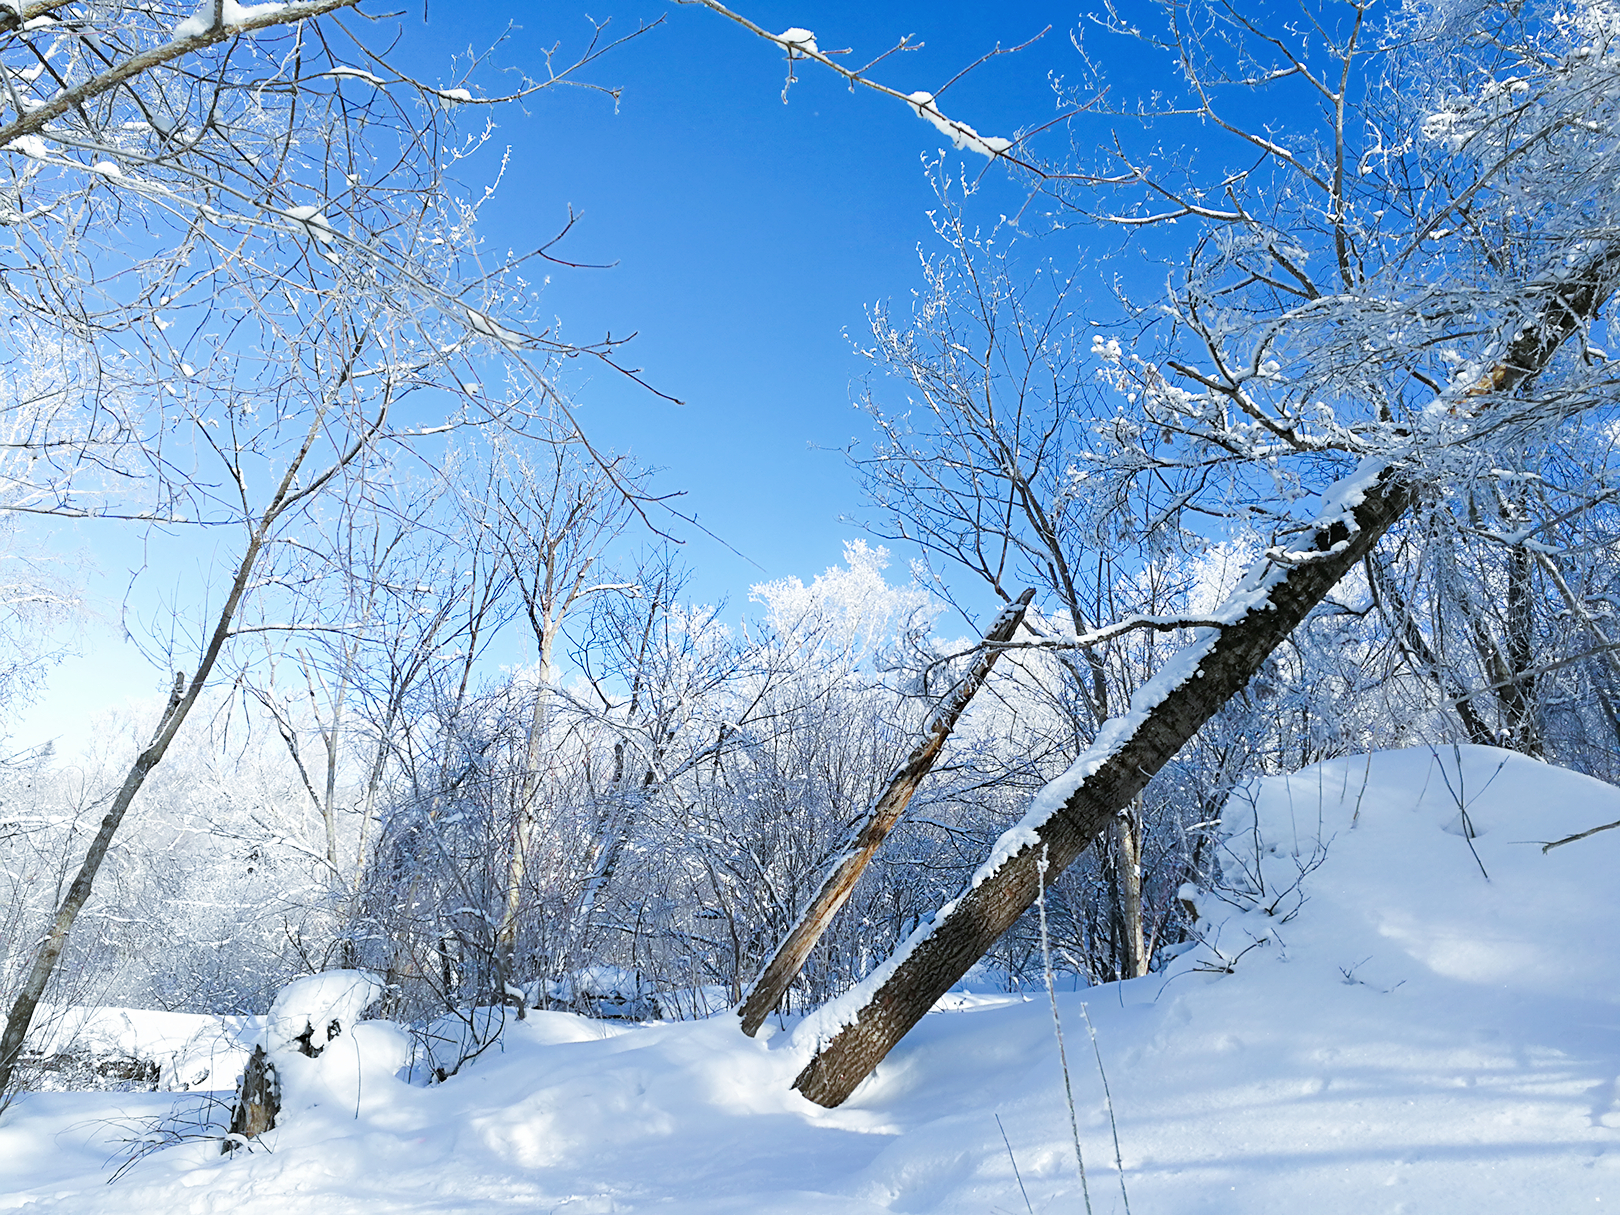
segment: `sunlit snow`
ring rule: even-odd
[[[1620,1193],[1620,954],[1613,937],[1620,830],[1544,852],[1542,843],[1620,818],[1620,790],[1512,753],[1469,747],[1348,757],[1241,790],[1227,806],[1222,889],[1195,893],[1203,940],[1145,979],[1060,995],[1094,1211],[1122,1210],[1104,1091],[1080,1013],[1087,1005],[1112,1097],[1130,1202],[1136,1212],[1507,1212],[1596,1210]],[[107,1180],[136,1147],[219,1113],[219,1093],[53,1093],[25,1096],[0,1122],[0,1209],[138,1215],[212,1211],[337,1215],[473,1212],[1017,1212],[1062,1211],[1083,1209],[1045,994],[984,992],[970,985],[945,997],[841,1109],[821,1110],[789,1088],[806,1057],[803,1036],[779,1030],[748,1040],[728,1012],[705,1021],[634,1026],[539,1010],[507,1024],[504,1045],[440,1086],[414,1087],[392,1077],[406,1039],[387,1023],[365,1022],[329,1043],[296,1110],[252,1150],[223,1158],[213,1138],[151,1150],[111,1185]],[[371,980],[339,971],[285,992],[275,1014],[352,1012]],[[1446,829],[1466,809],[1473,837]],[[114,1010],[106,1018],[133,1028],[140,1016]]]

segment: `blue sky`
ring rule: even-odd
[[[699,595],[745,597],[747,583],[767,576],[812,575],[840,558],[842,540],[858,533],[839,516],[860,514],[859,493],[838,449],[868,432],[851,396],[864,367],[850,349],[869,303],[905,299],[917,280],[917,249],[931,239],[927,210],[934,200],[921,160],[937,154],[942,138],[904,106],[867,90],[853,95],[827,72],[805,70],[783,105],[784,64],[777,49],[704,9],[653,2],[616,6],[614,29],[663,16],[666,24],[602,62],[597,78],[624,88],[617,114],[603,97],[576,90],[545,97],[501,129],[512,148],[512,168],[488,216],[490,237],[519,245],[558,223],[570,204],[584,216],[568,246],[574,257],[617,264],[608,271],[555,271],[546,299],[576,339],[637,331],[630,355],[659,389],[687,402],[675,407],[604,374],[579,390],[592,437],[665,469],[663,484],[688,491],[684,505],[747,560],[693,534],[688,546]],[[1021,41],[1054,20],[1051,5],[878,5],[761,3],[745,11],[766,28],[809,27],[825,46],[851,46],[864,59],[913,32],[928,45],[879,69],[897,88],[932,90],[997,42]],[[1039,50],[989,64],[947,94],[949,108],[988,133],[1047,120],[1055,110],[1046,71],[1072,55],[1064,28],[1055,28]],[[487,3],[458,10],[452,28],[486,38],[512,6]],[[515,58],[533,60],[532,46],[572,31],[560,17],[513,39]],[[985,183],[987,207],[1016,208],[1024,196],[995,169]]]
[[[483,236],[494,248],[530,249],[561,227],[571,206],[581,217],[561,254],[573,261],[613,264],[607,270],[554,269],[544,297],[566,336],[582,341],[636,332],[627,357],[678,407],[602,370],[574,385],[592,439],[661,469],[660,488],[686,492],[682,505],[721,541],[681,524],[694,597],[743,609],[751,582],[794,575],[808,580],[841,558],[843,542],[862,535],[860,492],[840,450],[868,434],[866,416],[852,405],[866,368],[851,350],[869,304],[887,299],[902,308],[917,280],[918,248],[930,245],[932,192],[922,161],[939,156],[943,138],[903,105],[867,90],[852,91],[810,64],[783,104],[784,64],[779,50],[708,10],[659,0],[603,0],[613,35],[662,19],[663,25],[599,61],[588,78],[622,90],[618,105],[598,91],[560,88],[500,113],[489,155],[468,168],[467,185],[481,189],[508,155],[502,186],[484,212]],[[946,93],[942,108],[990,135],[1047,122],[1057,110],[1049,75],[1078,76],[1079,62],[1069,42],[1075,11],[1041,3],[742,3],[738,9],[767,28],[808,27],[824,49],[850,46],[861,63],[910,33],[924,49],[892,57],[874,75],[902,91],[934,90],[998,43],[1012,45],[1053,27],[1033,48],[985,64]],[[126,534],[88,538],[100,564],[82,656],[63,665],[44,700],[15,733],[19,743],[77,734],[93,710],[168,682],[118,638],[117,615],[135,550]],[[563,61],[590,33],[583,7],[430,0],[425,26],[416,5],[404,20],[406,60],[427,79],[450,80],[452,52],[486,48],[510,22],[517,25],[495,58],[538,74],[544,48],[560,42]],[[991,168],[977,204],[987,220],[1024,202],[1024,190]],[[1079,236],[1047,253],[1071,257]]]

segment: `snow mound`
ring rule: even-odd
[[[1261,781],[1233,796],[1224,814],[1223,890],[1197,896],[1205,945],[1192,966],[1223,966],[1250,948],[1268,947],[1278,958],[1326,968],[1346,983],[1386,987],[1412,982],[1434,990],[1448,982],[1480,986],[1499,997],[1553,996],[1620,1004],[1620,951],[1612,934],[1587,931],[1620,911],[1608,873],[1620,856],[1620,830],[1543,851],[1552,842],[1620,817],[1620,790],[1515,753],[1469,746],[1336,760],[1290,776]]]
[[[261,1030],[261,1018],[229,1017],[105,1006],[57,1008],[42,1007],[25,1044],[26,1052],[45,1057],[79,1057],[90,1061],[129,1060],[155,1066],[160,1090],[232,1089]]]
[[[369,972],[354,970],[339,970],[325,972],[297,980],[282,989],[273,1002],[266,1023],[264,1045],[272,1056],[298,1049],[297,1044],[307,1037],[310,1048],[317,1053],[333,1039],[359,1021],[361,1013],[385,994],[386,988],[379,977]]]
[[[1603,1210],[1620,1195],[1620,916],[1620,829],[1543,852],[1543,844],[1620,818],[1620,789],[1484,747],[1352,756],[1241,790],[1228,805],[1220,889],[1186,892],[1200,909],[1199,940],[1154,976],[1059,997],[1093,1210],[1124,1210],[1101,1069],[1105,1071],[1132,1210],[1229,1215]],[[731,1018],[636,1026],[544,1011],[507,1024],[501,1040],[444,1085],[411,1088],[367,1062],[388,1054],[355,1026],[309,1065],[352,1057],[356,1070],[246,1151],[222,1158],[215,1140],[150,1153],[113,1186],[104,1181],[144,1118],[180,1116],[196,1094],[42,1094],[24,1098],[0,1122],[0,1209],[115,1215],[228,1210],[246,1215],[597,1212],[977,1215],[1083,1209],[1051,1020],[1044,996],[951,994],[915,1028],[842,1109],[821,1110],[789,1088],[805,1054],[787,1032],[748,1040]]]

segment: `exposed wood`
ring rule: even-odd
[[[221,1154],[228,1153],[274,1127],[280,1110],[280,1087],[275,1068],[260,1044],[254,1050],[245,1067],[228,1134],[221,1144]]]
[[[1231,696],[1244,687],[1265,659],[1417,500],[1417,486],[1394,464],[1385,467],[1346,516],[1319,524],[1310,544],[1285,567],[1271,566],[1268,557],[1244,579],[1250,587],[1270,585],[1267,595],[1214,634],[1196,641],[1196,675],[1178,680],[1136,720],[1120,719],[1109,746],[1050,815],[1041,816],[1010,857],[976,875],[976,881],[901,948],[900,955],[862,995],[865,1001],[833,1032],[793,1083],[807,1098],[829,1108],[841,1104],[902,1037],[1034,902],[1043,884],[1067,868],[1162,767]],[[1558,347],[1608,301],[1620,276],[1620,243],[1592,244],[1571,251],[1547,275],[1526,287],[1525,308],[1487,373],[1453,399],[1452,412],[1463,416],[1514,390],[1546,366]]]
[[[870,858],[899,821],[921,781],[931,769],[962,713],[1023,621],[1035,591],[1030,587],[1001,612],[987,632],[975,663],[946,696],[926,728],[925,737],[896,772],[866,818],[830,866],[821,885],[746,994],[739,1009],[743,1031],[752,1037],[782,998],[838,910],[844,905]]]

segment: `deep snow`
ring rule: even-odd
[[[1145,979],[1060,996],[1094,1210],[1122,1209],[1108,1120],[1080,1005],[1087,1005],[1108,1073],[1133,1212],[1177,1212],[1567,1212],[1620,1206],[1620,946],[1616,942],[1620,829],[1543,853],[1539,843],[1620,818],[1620,790],[1504,752],[1468,748],[1356,756],[1262,783],[1228,806],[1227,891],[1197,893],[1205,942]],[[0,1122],[0,1209],[129,1215],[185,1213],[711,1212],[1025,1212],[998,1116],[1034,1213],[1082,1210],[1046,997],[953,993],[914,1030],[841,1110],[820,1110],[788,1089],[809,1048],[789,1030],[750,1041],[727,1013],[705,1021],[628,1027],[543,1011],[509,1026],[504,1046],[440,1087],[411,1088],[374,1066],[362,1034],[330,1045],[367,1055],[313,1107],[295,1111],[253,1151],[222,1159],[216,1140],[152,1150],[109,1185],[131,1142],[215,1099],[201,1093],[41,1094],[23,1098]],[[378,1060],[399,1043],[378,1025]]]

